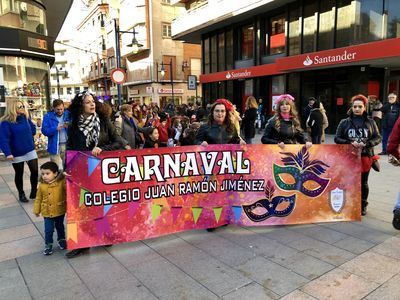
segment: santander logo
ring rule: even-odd
[[[228,72],[225,77],[227,78],[225,79],[230,79],[232,77],[230,73],[231,72]]]
[[[313,64],[313,62],[308,55],[307,56],[303,63],[304,66],[309,66]]]

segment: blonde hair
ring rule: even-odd
[[[133,111],[132,106],[133,105],[127,104],[123,104],[122,106],[121,104],[121,109],[120,109],[122,113],[124,113],[128,111]]]
[[[27,110],[27,104],[23,101],[18,99],[12,98],[10,98],[6,100],[6,107],[5,112],[3,116],[0,120],[3,121],[7,121],[12,123],[16,123],[17,115],[18,117],[17,108],[17,104],[21,102],[24,106],[24,113],[27,119],[29,118],[29,114]]]
[[[292,118],[294,128],[300,131],[303,131],[301,127],[297,110],[295,105],[293,101],[284,99],[283,99],[276,104],[275,117],[275,128],[280,131],[280,126],[282,117],[281,116],[281,106],[284,104],[288,104],[290,107],[290,111],[289,113]]]
[[[258,109],[258,105],[257,101],[254,96],[249,96],[246,100],[246,105],[245,103],[246,108],[254,108]]]

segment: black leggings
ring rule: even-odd
[[[19,193],[23,193],[24,189],[23,188],[23,180],[24,166],[24,162],[20,162],[18,163],[13,163],[12,165],[14,169],[15,173],[15,184]],[[30,179],[31,187],[32,191],[37,189],[38,181],[38,159],[34,159],[27,162],[30,172]]]
[[[366,172],[361,173],[361,197],[362,201],[366,202],[368,198],[369,192],[368,179],[370,171]]]

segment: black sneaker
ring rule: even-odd
[[[20,193],[19,194],[19,201],[25,203],[30,201],[26,198],[26,197],[24,192]]]
[[[58,241],[59,249],[62,250],[66,249],[67,248],[67,244],[65,239],[62,239]]]
[[[43,254],[47,256],[52,254],[53,252],[52,245],[50,244],[51,245],[46,245],[45,250],[44,248]]]
[[[82,248],[80,249],[75,249],[70,251],[65,254],[66,257],[69,258],[73,258],[77,256],[78,256],[90,248]]]
[[[38,190],[35,189],[31,190],[31,192],[29,198],[31,199],[35,199],[36,197],[37,191]]]
[[[207,228],[206,230],[209,232],[211,232],[215,231],[216,228]]]
[[[400,230],[400,208],[396,208],[393,212],[394,214],[392,224],[395,229]]]

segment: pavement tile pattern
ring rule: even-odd
[[[0,162],[0,299],[253,299],[400,299],[400,233],[391,226],[393,204],[399,189],[400,169],[387,164],[387,159],[384,155],[381,160],[381,173],[370,172],[370,203],[367,216],[358,222],[314,224],[307,225],[245,228],[233,226],[222,227],[211,233],[202,230],[185,232],[154,239],[117,245],[107,248],[99,247],[93,248],[86,254],[69,260],[64,257],[65,251],[56,249],[50,257],[43,256],[43,219],[33,216],[33,201],[23,204],[18,202],[12,167],[6,162]],[[30,194],[27,167],[24,176],[25,193]]]

